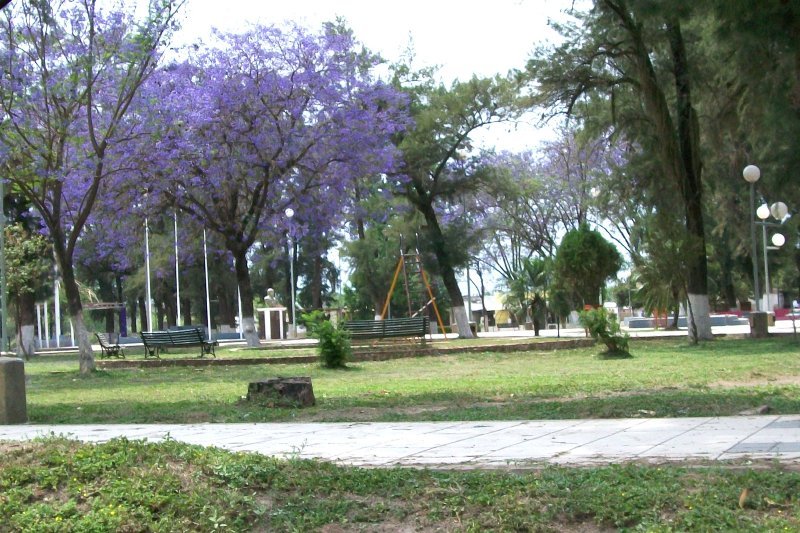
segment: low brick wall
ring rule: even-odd
[[[549,351],[589,347],[595,344],[594,339],[559,339],[561,340],[506,344],[454,347],[436,347],[429,343],[424,346],[420,344],[412,345],[378,345],[370,347],[360,346],[354,348],[352,362],[384,361],[404,358],[455,355],[462,353],[500,352],[506,353],[528,351]],[[171,358],[167,355],[160,359],[120,359],[96,361],[97,367],[103,369],[137,368],[222,366],[293,364],[306,364],[319,362],[319,357],[315,355],[253,358],[237,358],[233,359],[215,358]]]

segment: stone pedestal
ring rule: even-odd
[[[284,338],[284,322],[287,309],[284,307],[269,307],[257,309],[259,316],[259,321],[261,338],[265,340],[278,340]]]
[[[316,404],[310,377],[288,377],[286,378],[271,378],[261,381],[249,383],[248,389],[247,400],[264,404],[273,407],[309,407]]]
[[[0,424],[21,424],[27,422],[26,392],[25,385],[24,362],[19,358],[0,357]]]
[[[752,312],[749,317],[750,327],[751,331],[749,335],[753,338],[765,338],[769,336],[768,328],[769,320],[768,313],[761,311],[756,312]]]

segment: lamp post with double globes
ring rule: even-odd
[[[765,278],[765,291],[766,295],[765,306],[768,313],[772,311],[770,300],[770,295],[771,291],[769,273],[768,254],[768,250],[775,250],[780,248],[785,242],[785,237],[780,233],[773,234],[771,238],[772,246],[768,246],[767,241],[767,226],[777,227],[781,226],[788,213],[788,208],[786,204],[782,202],[775,202],[769,207],[765,204],[759,207],[756,213],[761,222],[755,222],[762,227],[762,236],[764,260]],[[770,215],[779,222],[777,223],[766,222]]]
[[[760,169],[754,165],[747,165],[743,171],[743,177],[750,185],[750,203],[751,235],[754,287],[754,298],[757,312],[751,313],[751,337],[768,337],[768,311],[770,311],[770,296],[768,254],[768,249],[777,249],[785,243],[785,237],[777,232],[771,239],[772,247],[767,246],[767,226],[780,227],[788,215],[788,208],[784,202],[775,202],[769,207],[766,203],[755,209],[755,183],[760,179]],[[758,256],[755,227],[758,225],[762,227],[766,298],[765,304],[766,309],[761,310],[761,293],[759,285]],[[778,222],[766,222],[771,214]],[[756,215],[761,220],[756,222]]]
[[[751,241],[751,249],[753,268],[754,292],[754,296],[756,311],[760,311],[760,293],[758,263],[758,255],[756,239],[755,208],[755,183],[760,179],[760,169],[754,165],[747,165],[743,171],[743,177],[750,185],[750,219]]]

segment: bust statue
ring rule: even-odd
[[[274,289],[268,287],[267,294],[264,298],[265,305],[270,308],[273,307],[279,307],[280,303],[276,297]]]

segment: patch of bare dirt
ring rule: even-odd
[[[763,386],[786,385],[800,386],[800,376],[791,376],[787,375],[781,376],[766,376],[756,372],[751,374],[748,379],[732,381],[724,380],[709,383],[707,387],[714,388],[729,388],[750,387]]]

